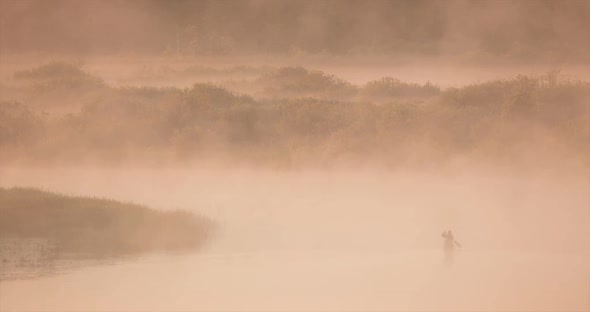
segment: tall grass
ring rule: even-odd
[[[47,239],[56,243],[59,252],[102,256],[127,254],[158,250],[176,250],[196,248],[204,243],[211,230],[211,222],[204,218],[184,211],[161,212],[139,205],[101,198],[68,196],[27,188],[0,188],[0,238],[38,238]]]

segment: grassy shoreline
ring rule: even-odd
[[[213,223],[206,218],[184,211],[161,212],[141,205],[100,198],[68,196],[29,188],[0,188],[0,238],[20,238],[24,239],[37,238],[49,240],[55,242],[58,253],[69,254],[75,253],[101,257],[134,254],[152,251],[190,250],[202,246],[209,236]]]

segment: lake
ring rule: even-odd
[[[0,281],[0,311],[371,311],[588,311],[590,307],[590,201],[588,180],[569,177],[513,176],[496,172],[477,171],[461,174],[435,174],[420,172],[392,172],[372,170],[331,171],[274,171],[203,169],[35,168],[0,168],[0,186],[32,186],[73,195],[93,195],[140,203],[161,210],[184,209],[207,215],[218,223],[218,229],[203,250],[175,254],[157,253],[116,261],[79,266],[36,278]],[[451,229],[464,247],[456,251],[454,263],[450,265],[443,262],[441,231]]]

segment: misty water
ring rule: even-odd
[[[16,311],[590,311],[590,1],[497,1],[327,0],[321,1],[125,0],[0,0],[0,312]],[[442,232],[452,230],[459,244],[450,262],[444,253]]]
[[[118,168],[32,169],[4,168],[0,175],[0,186],[34,186],[71,195],[93,195],[144,204],[162,210],[185,209],[209,216],[219,225],[212,238],[203,249],[188,253],[156,253],[114,262],[77,267],[54,274],[31,279],[4,280],[0,282],[0,310],[5,311],[164,311],[306,311],[355,310],[372,311],[412,310],[516,311],[582,311],[590,309],[590,223],[588,181],[584,179],[502,174],[496,171],[472,170],[467,173],[388,172],[375,170],[323,171],[259,171],[239,169],[123,169]],[[452,266],[443,262],[441,231],[451,229],[464,247],[457,251]]]

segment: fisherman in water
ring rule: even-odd
[[[461,245],[454,238],[453,234],[451,230],[442,233],[442,237],[444,238],[444,243],[445,261],[450,264],[453,260],[453,255],[455,247],[455,244],[457,247],[461,247]]]

